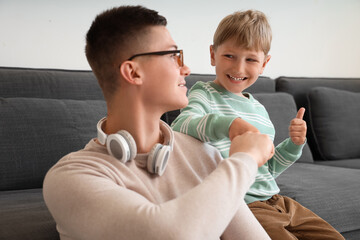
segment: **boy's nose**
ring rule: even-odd
[[[237,60],[235,67],[238,73],[243,73],[245,67],[245,63],[243,61],[239,60],[238,62]]]

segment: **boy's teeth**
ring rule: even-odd
[[[236,81],[240,81],[245,79],[245,77],[243,78],[237,78],[230,75],[229,75],[231,79],[235,80]]]

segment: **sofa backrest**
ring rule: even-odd
[[[0,97],[15,97],[38,98],[61,99],[66,99],[85,100],[89,99],[96,100],[103,100],[104,98],[95,76],[92,71],[80,70],[43,69],[3,67],[0,67]],[[254,93],[267,93],[275,92],[275,81],[268,77],[260,76],[258,80],[247,91]],[[197,81],[210,81],[215,80],[215,74],[190,74],[186,79],[186,85],[189,90]]]
[[[40,69],[0,67],[0,182],[0,190],[8,190],[40,188],[44,177],[49,168],[57,162],[60,158],[69,153],[81,149],[92,138],[96,137],[96,124],[99,119],[106,115],[106,105],[100,88],[94,75],[91,71],[64,70],[54,69]],[[260,92],[271,93],[275,92],[275,81],[266,77],[260,77],[258,81],[248,90],[253,93]],[[215,75],[197,74],[192,74],[186,78],[188,89],[197,81],[210,81],[215,79]],[[163,117],[169,124],[173,119],[166,113]]]
[[[312,126],[312,120],[310,116],[309,95],[312,90],[318,87],[324,87],[347,91],[352,92],[360,92],[360,78],[312,78],[290,77],[280,77],[275,79],[276,83],[276,91],[289,93],[293,96],[297,106],[297,108],[303,107],[307,108],[304,117],[304,118],[308,125],[307,137],[313,156],[315,160],[330,160],[325,157],[319,150],[319,145],[323,145],[321,143],[317,142],[313,127]],[[356,145],[353,146],[357,147]]]
[[[10,190],[36,188],[41,188],[43,179],[48,169],[58,161],[64,155],[82,148],[92,138],[96,137],[96,124],[99,119],[106,115],[106,105],[100,88],[95,77],[91,71],[85,71],[15,68],[0,67],[0,186],[0,190]]]
[[[0,67],[0,97],[12,98],[16,97],[35,98],[64,99],[85,100],[89,99],[96,100],[102,100],[104,99],[100,88],[94,75],[91,71],[71,70],[47,69],[16,68],[6,67]]]
[[[69,153],[83,148],[90,139],[96,137],[96,124],[98,120],[106,114],[106,105],[104,100],[81,100],[59,99],[33,98],[0,98],[0,153],[0,190],[12,190],[36,188],[41,188],[44,176],[50,167],[56,163],[60,158]]]

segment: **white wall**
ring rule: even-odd
[[[198,1],[192,0],[173,1],[169,0],[102,0],[75,1],[67,0],[58,1],[50,0],[0,0],[0,66],[75,69],[90,69],[84,55],[85,35],[92,21],[96,15],[105,9],[123,4],[140,4],[158,11],[168,19],[168,27],[179,47],[184,49],[186,64],[191,68],[193,73],[214,73],[214,69],[210,65],[208,49],[212,41],[213,34],[220,20],[225,16],[237,10],[256,9],[263,11],[268,17],[273,30],[273,40],[271,52],[272,58],[263,75],[272,77],[285,76],[330,77],[360,77],[360,0],[304,0],[300,1],[290,0],[209,0]]]

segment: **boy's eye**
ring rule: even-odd
[[[229,54],[227,54],[223,55],[227,58],[231,59],[235,57],[234,56]]]
[[[259,62],[257,60],[252,58],[248,58],[247,61],[252,62]]]

